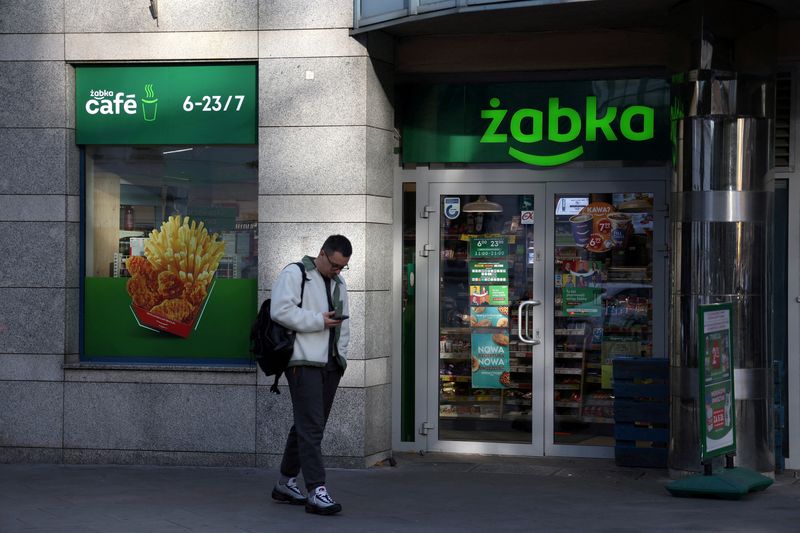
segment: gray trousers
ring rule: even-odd
[[[325,472],[321,450],[321,443],[327,421],[341,376],[340,370],[331,371],[321,367],[301,366],[287,368],[286,375],[290,390],[293,408],[294,423],[289,433],[280,469],[282,476],[295,477],[302,471],[306,486],[309,491],[325,484]]]

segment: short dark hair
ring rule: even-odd
[[[344,257],[350,257],[352,254],[352,246],[350,241],[345,236],[336,234],[338,235],[330,235],[322,245],[322,249],[325,253],[332,254],[338,251]]]

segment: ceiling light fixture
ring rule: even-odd
[[[465,204],[462,209],[463,212],[471,213],[496,213],[503,212],[503,207],[498,203],[489,201],[485,195],[480,195],[478,200]]]

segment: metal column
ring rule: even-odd
[[[772,358],[769,334],[769,250],[773,196],[771,139],[774,89],[767,77],[739,71],[733,52],[738,49],[732,37],[742,30],[727,12],[719,21],[720,10],[735,10],[734,3],[697,1],[681,13],[697,21],[691,41],[693,58],[688,70],[674,77],[672,107],[673,171],[671,207],[671,312],[670,316],[671,424],[669,467],[674,475],[701,470],[700,460],[697,309],[700,304],[730,302],[733,306],[734,345],[733,349],[737,444],[736,464],[764,473],[774,471],[772,391]]]

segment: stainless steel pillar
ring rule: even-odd
[[[768,324],[769,248],[773,194],[771,137],[772,133],[773,87],[763,73],[737,72],[737,40],[748,33],[727,11],[742,7],[736,2],[697,1],[684,3],[679,15],[692,18],[688,69],[674,76],[672,106],[673,166],[671,209],[671,304],[669,342],[671,373],[671,430],[669,465],[672,475],[701,471],[700,461],[697,309],[700,304],[728,302],[733,303],[733,349],[737,444],[736,464],[764,473],[774,471],[772,384],[772,363]]]

